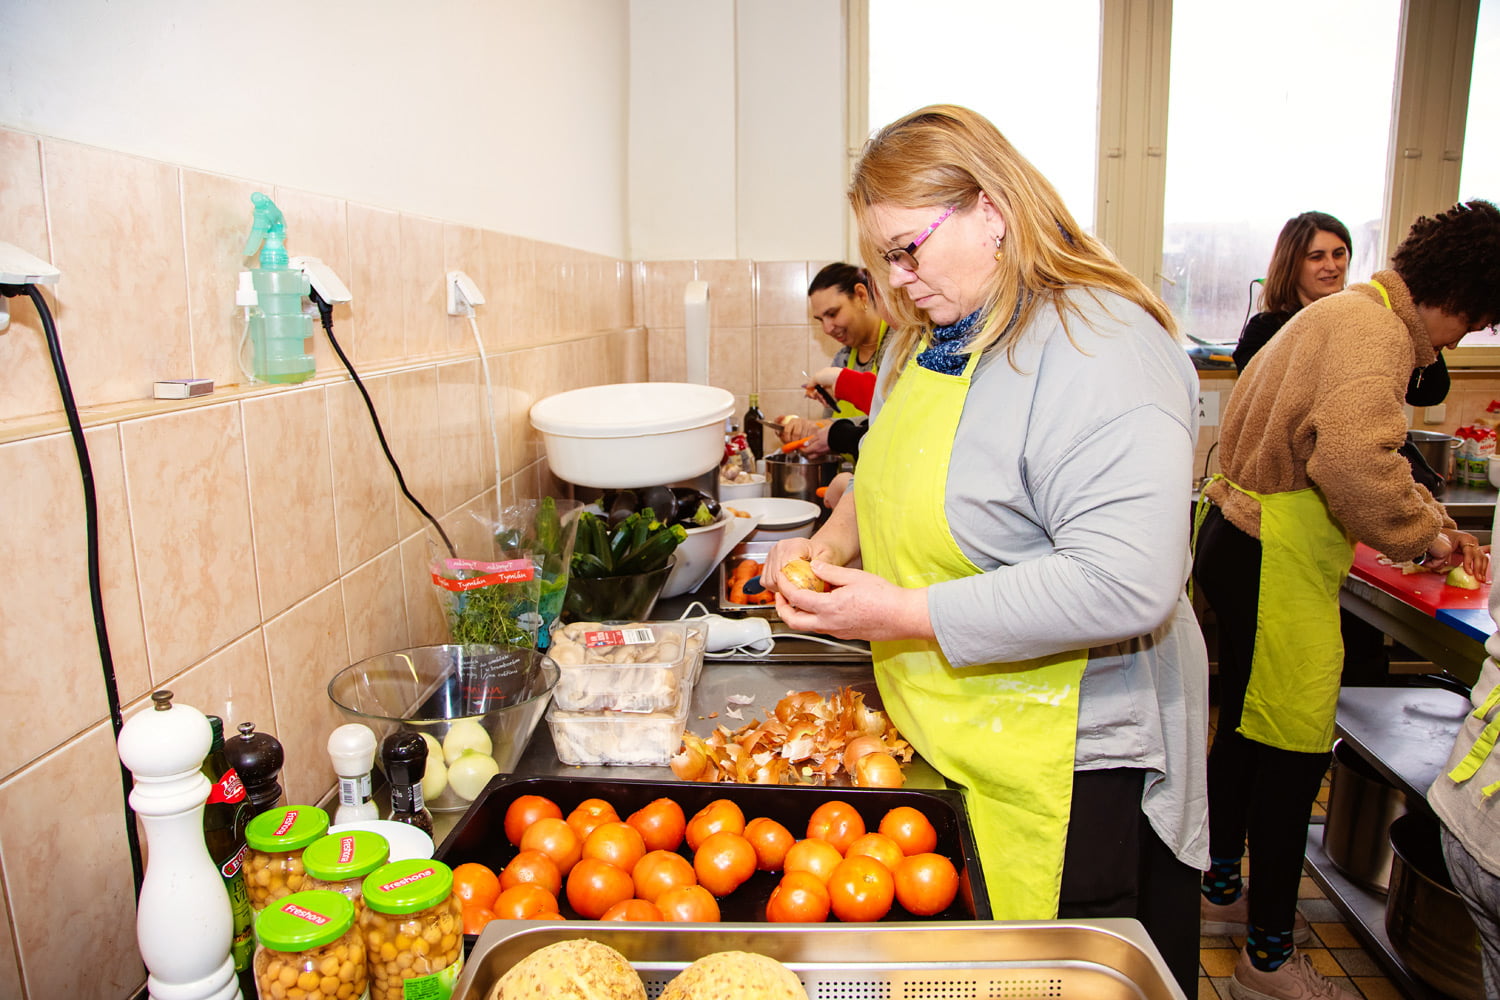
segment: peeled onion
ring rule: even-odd
[[[900,764],[890,755],[882,751],[866,753],[857,760],[855,771],[856,784],[860,787],[900,788],[904,783],[904,776]]]
[[[473,750],[466,750],[448,767],[447,776],[448,784],[464,801],[474,801],[491,778],[499,773],[499,765],[490,755]]]
[[[472,750],[484,755],[490,755],[493,751],[492,740],[482,724],[475,718],[456,719],[451,723],[442,743],[442,750],[445,761],[450,767],[467,751]]]

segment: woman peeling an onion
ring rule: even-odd
[[[1186,992],[1196,989],[1198,873],[1207,859],[1204,761],[1207,715],[1207,653],[1183,588],[1188,569],[1188,517],[1196,426],[1197,382],[1164,304],[1077,224],[1050,184],[986,119],[964,108],[937,105],[882,128],[863,150],[850,190],[863,252],[894,320],[854,486],[815,536],[778,542],[763,577],[785,622],[797,629],[870,640],[883,705],[903,736],[945,776],[963,786],[996,919],[1131,916],[1140,918]],[[778,568],[801,557],[834,588],[825,594],[793,586]]]

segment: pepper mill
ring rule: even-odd
[[[431,813],[425,808],[422,795],[422,780],[425,772],[428,750],[426,742],[418,733],[398,731],[386,735],[381,745],[381,758],[390,787],[391,811],[387,819],[412,825],[432,836],[434,831]]]
[[[238,774],[249,798],[246,820],[279,805],[282,795],[279,776],[284,762],[283,746],[273,735],[256,732],[254,722],[243,722],[238,725],[239,734],[226,740],[224,749],[230,763]]]
[[[204,807],[212,786],[200,768],[211,747],[212,733],[207,717],[190,706],[172,704],[170,691],[152,693],[153,710],[140,711],[123,725],[117,744],[119,758],[133,774],[135,784],[128,800],[144,825],[150,853],[137,906],[138,947],[148,971],[148,994],[156,1000],[232,1000],[242,998],[231,953],[233,914],[224,881],[207,848],[204,835]]]

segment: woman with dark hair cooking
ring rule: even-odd
[[[1238,371],[1243,372],[1254,357],[1301,307],[1344,289],[1352,243],[1347,227],[1332,215],[1310,210],[1288,220],[1277,238],[1261,295],[1260,310],[1247,321],[1232,356]],[[1413,371],[1406,393],[1406,403],[1415,406],[1432,406],[1443,402],[1450,388],[1450,377],[1441,354],[1432,364]]]
[[[1240,377],[1226,406],[1219,442],[1223,473],[1204,487],[1194,573],[1220,625],[1220,713],[1209,760],[1211,864],[1202,881],[1204,925],[1224,934],[1244,928],[1246,943],[1232,976],[1235,998],[1351,997],[1322,977],[1295,947],[1296,903],[1311,807],[1329,763],[1342,661],[1338,593],[1352,562],[1354,541],[1363,541],[1396,560],[1424,559],[1441,568],[1458,564],[1482,576],[1488,560],[1472,536],[1455,530],[1454,523],[1396,452],[1406,433],[1403,396],[1413,371],[1434,362],[1438,351],[1500,319],[1500,210],[1476,200],[1415,223],[1393,257],[1391,270],[1300,309]],[[1245,894],[1240,872],[1248,835],[1255,893]]]
[[[1164,304],[1076,222],[1050,183],[986,119],[964,108],[937,105],[880,129],[861,155],[850,190],[862,248],[894,323],[853,487],[813,538],[782,540],[768,557],[764,579],[792,628],[870,640],[881,700],[904,737],[946,777],[962,786],[995,918],[1139,917],[1186,992],[1195,990],[1197,963],[1196,882],[1206,858],[1204,783],[1208,657],[1184,590],[1198,383]],[[792,586],[780,567],[799,557],[835,589],[822,594]]]

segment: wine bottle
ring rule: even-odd
[[[759,400],[758,393],[750,393],[749,398],[749,407],[744,416],[742,424],[744,432],[755,460],[759,462],[764,456],[764,432],[763,427],[764,415],[759,406]]]
[[[204,808],[204,835],[209,854],[220,872],[230,899],[234,933],[231,951],[241,990],[247,997],[256,995],[252,964],[254,945],[251,905],[240,870],[246,855],[245,826],[249,818],[247,792],[235,769],[230,765],[226,754],[222,718],[208,714],[212,735],[209,753],[202,764],[202,770],[212,786]]]

